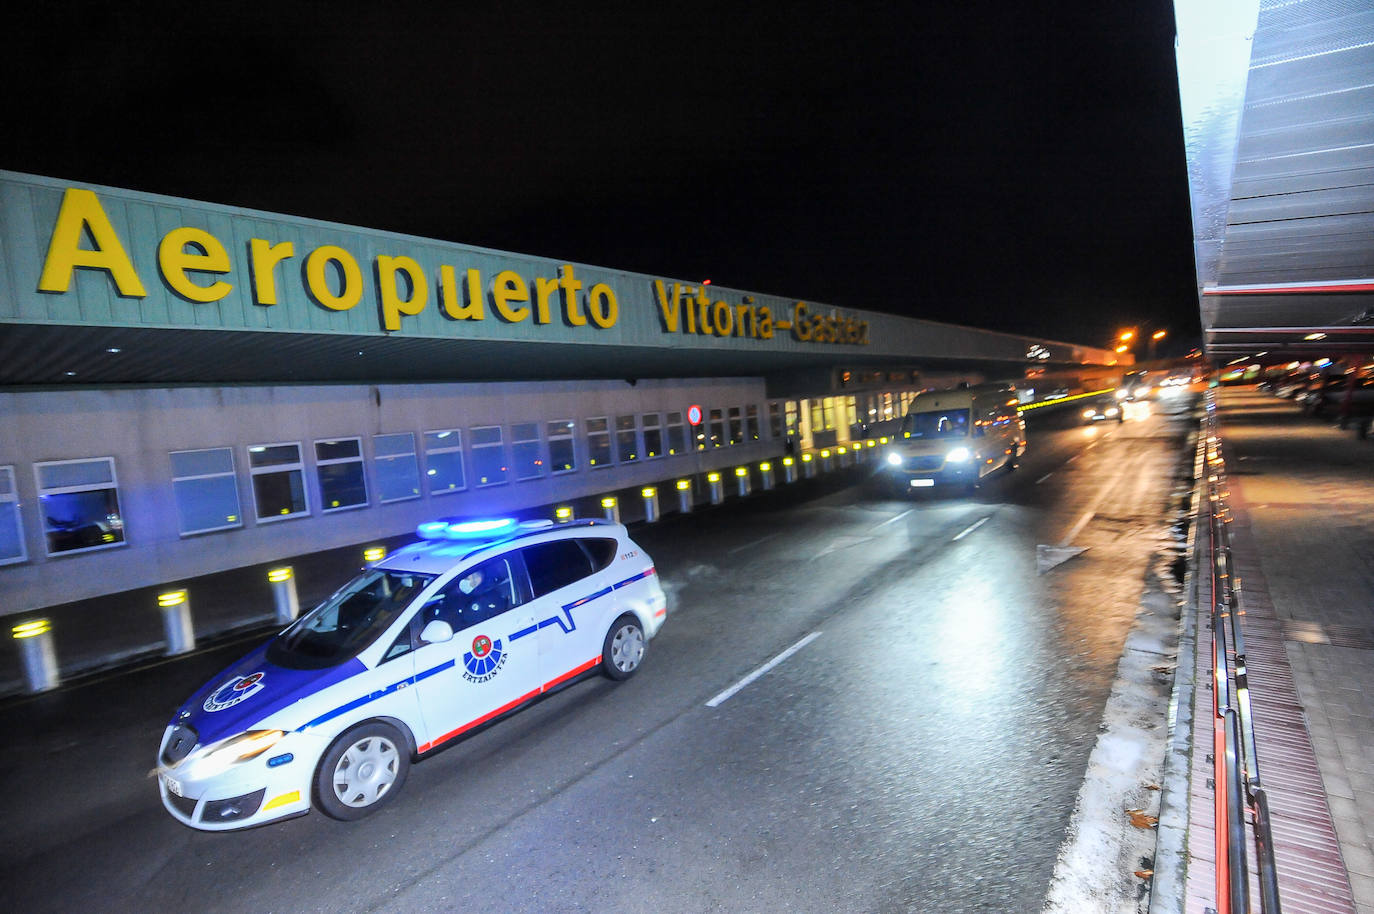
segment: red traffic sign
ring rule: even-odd
[[[700,406],[693,404],[687,409],[687,417],[690,424],[695,426],[700,424],[702,420],[702,411]]]

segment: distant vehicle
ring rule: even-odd
[[[162,738],[156,771],[163,805],[176,820],[203,831],[245,828],[319,808],[333,818],[353,821],[373,812],[401,790],[412,761],[583,676],[599,671],[618,681],[635,674],[666,615],[666,599],[652,561],[620,525],[598,520],[517,522],[511,519],[445,520],[420,525],[421,540],[366,568],[326,601],[199,689],[175,713]]]
[[[1337,417],[1348,411],[1350,417],[1361,417],[1374,412],[1374,377],[1364,376],[1355,378],[1351,390],[1351,379],[1349,374],[1330,377],[1306,390],[1298,399],[1304,414],[1321,417]]]
[[[1027,445],[1025,423],[1018,408],[1016,391],[1009,385],[985,385],[962,389],[922,392],[911,401],[898,433],[885,454],[885,473],[894,486],[903,492],[945,484],[957,484],[972,489],[982,478],[1002,468],[1013,469]]]
[[[1113,420],[1119,423],[1123,421],[1123,408],[1115,402],[1098,401],[1083,410],[1081,414],[1086,424],[1094,424],[1101,421]]]

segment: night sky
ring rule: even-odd
[[[0,168],[333,221],[820,302],[1097,345],[1127,325],[1170,330],[1170,350],[1196,346],[1198,318],[1169,0],[1121,4],[1080,1],[1015,5],[970,0],[956,4],[481,4],[251,5],[55,4],[10,14],[12,51],[0,58],[7,113],[0,141]]]

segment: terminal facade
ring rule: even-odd
[[[502,514],[686,478],[852,441],[893,418],[919,389],[1115,363],[1107,351],[402,235],[0,171],[0,591],[6,616],[400,535],[432,517]]]

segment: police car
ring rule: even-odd
[[[203,830],[235,830],[320,809],[333,818],[352,820],[371,814],[401,789],[411,763],[473,730],[595,670],[620,681],[636,673],[666,616],[666,598],[651,560],[620,525],[598,520],[516,522],[510,519],[463,521],[446,519],[420,525],[419,541],[368,567],[308,614],[203,686],[176,711],[162,738],[156,771],[163,805],[179,822]]]

